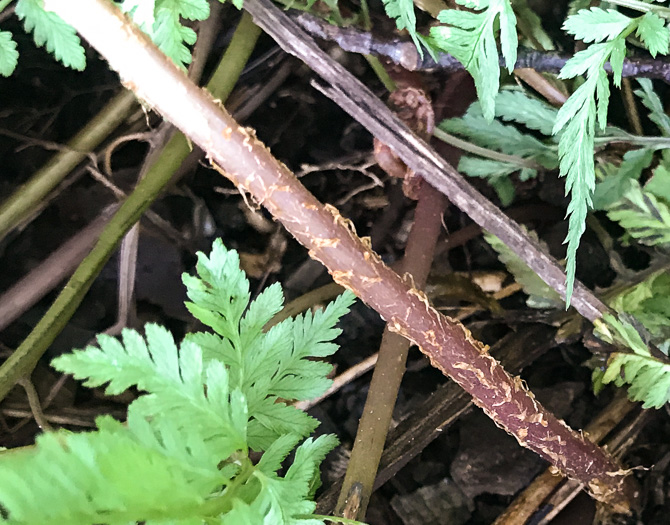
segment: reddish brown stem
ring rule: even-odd
[[[44,0],[44,7],[54,11],[78,30],[120,73],[125,83],[206,151],[210,159],[220,166],[231,181],[248,191],[274,215],[310,251],[310,255],[324,264],[337,282],[349,288],[387,320],[392,330],[415,342],[436,366],[472,395],[475,403],[523,445],[535,451],[568,475],[585,483],[592,495],[622,511],[630,509],[624,488],[627,473],[605,452],[549,413],[539,404],[520,378],[509,375],[489,353],[487,347],[475,339],[463,325],[442,315],[431,306],[425,295],[386,266],[375,252],[355,234],[350,223],[331,206],[323,206],[304,188],[287,167],[279,163],[251,131],[239,126],[208,92],[197,87],[151,43],[146,35],[130,24],[114,5],[106,0]]]
[[[392,331],[388,324],[384,331],[380,347],[378,361],[374,371],[347,471],[336,510],[337,514],[342,515],[349,494],[353,486],[360,483],[361,487],[361,496],[360,505],[355,516],[350,517],[364,520],[390,424],[401,381],[404,374],[410,343],[407,339]],[[425,285],[432,261],[436,243],[441,227],[441,218],[447,205],[446,197],[426,183],[420,188],[413,226],[409,236],[402,267],[404,273],[412,276],[416,287],[422,289]]]

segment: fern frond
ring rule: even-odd
[[[476,145],[537,163],[548,169],[557,167],[558,159],[555,151],[532,135],[522,132],[516,127],[497,120],[490,122],[484,118],[480,103],[474,102],[463,117],[444,120],[438,125],[441,130],[461,136]],[[550,133],[556,110],[527,95],[519,90],[503,89],[496,98],[495,114],[503,120],[519,123],[530,129]],[[498,195],[504,207],[511,203],[515,193],[514,185],[508,176],[520,170],[520,180],[527,180],[536,176],[537,171],[530,167],[507,161],[486,159],[466,155],[460,158],[458,167],[459,171],[469,176],[487,179]],[[552,119],[548,124],[546,118]]]
[[[651,193],[643,190],[637,181],[630,180],[630,187],[622,199],[612,206],[607,212],[610,219],[618,222],[625,229],[628,234],[642,244],[650,246],[667,245],[670,241],[670,209],[668,205],[658,199]]]
[[[0,75],[6,77],[10,76],[17,66],[19,54],[17,50],[17,45],[13,38],[12,32],[4,31],[0,31]]]
[[[660,99],[653,89],[652,81],[648,79],[637,79],[642,89],[634,92],[641,100],[644,106],[650,111],[649,115],[649,119],[657,125],[663,136],[670,136],[670,117],[666,114],[662,103]]]
[[[603,180],[597,183],[593,195],[593,208],[596,210],[604,210],[608,209],[619,200],[622,199],[631,186],[631,181],[639,179],[643,171],[650,166],[653,159],[654,151],[647,149],[640,149],[626,152],[623,157],[621,164],[617,167],[610,164],[603,165],[599,167],[600,172],[605,174]]]
[[[527,302],[528,306],[536,308],[552,308],[562,304],[562,300],[558,293],[549,286],[514,253],[501,241],[495,236],[486,232],[484,238],[498,254],[499,259],[514,277],[515,281],[521,285],[525,293],[529,296]],[[547,250],[546,244],[538,239],[537,235],[533,230],[527,231],[528,235],[536,240]]]
[[[210,362],[204,367],[200,349],[192,343],[184,342],[179,351],[171,335],[164,328],[150,324],[146,326],[146,342],[137,331],[125,329],[122,334],[122,342],[104,334],[98,337],[99,348],[91,346],[54,359],[52,365],[59,370],[84,380],[85,385],[93,387],[108,383],[106,390],[107,394],[118,394],[133,386],[150,394],[139,398],[131,406],[130,410],[157,421],[167,418],[181,421],[184,426],[193,425],[198,428],[202,439],[210,448],[209,453],[220,460],[227,459],[234,451],[246,448],[246,433],[247,409],[245,400],[240,391],[228,392],[228,372],[220,362]]]
[[[204,519],[203,505],[208,494],[217,486],[227,482],[213,462],[209,469],[195,468],[188,462],[142,444],[130,430],[110,418],[99,418],[99,432],[80,433],[76,434],[64,431],[39,435],[35,448],[4,454],[0,462],[0,503],[10,519],[10,523],[17,525],[42,525],[46,523],[61,523],[71,525],[91,525],[96,523],[123,524],[145,520],[162,520],[172,517],[193,515]]]
[[[195,43],[197,36],[193,30],[182,23],[182,19],[193,20],[206,20],[209,16],[209,5],[206,0],[124,0],[120,6],[123,11],[129,14],[142,30],[148,34],[160,49],[180,67],[184,67],[191,62],[191,52],[187,46]]]
[[[220,239],[214,241],[210,258],[199,251],[196,269],[199,277],[194,277],[187,274],[182,275],[182,279],[187,289],[187,294],[191,302],[187,302],[186,306],[193,315],[204,324],[212,328],[215,332],[231,341],[234,345],[239,345],[239,324],[243,314],[249,303],[250,296],[248,280],[240,268],[239,255],[234,251],[227,250]]]
[[[314,395],[328,387],[329,364],[307,358],[329,356],[336,348],[332,341],[340,332],[334,326],[353,301],[353,294],[343,295],[321,312],[283,321],[265,334],[263,327],[282,306],[283,296],[279,286],[272,286],[249,305],[249,283],[239,268],[239,257],[217,241],[209,257],[199,253],[198,277],[185,276],[192,310],[219,333],[188,336],[178,347],[165,328],[147,324],[144,337],[132,330],[123,330],[121,340],[102,335],[94,346],[55,358],[53,365],[94,387],[107,384],[106,393],[116,394],[134,386],[144,393],[129,406],[126,426],[108,417],[97,419],[98,431],[86,434],[54,433],[40,437],[34,449],[0,454],[0,507],[11,525],[35,525],[48,523],[129,525],[140,521],[149,525],[181,525],[218,524],[318,525],[324,520],[310,515],[314,510],[313,493],[319,483],[318,465],[338,441],[330,435],[296,445],[319,424],[316,420],[279,399]],[[295,459],[284,478],[277,474],[289,453],[295,449]],[[248,456],[250,447],[267,452],[256,466]]]
[[[201,253],[196,267],[199,277],[183,276],[192,303],[188,303],[189,310],[204,323],[215,330],[217,334],[189,334],[185,340],[202,348],[205,360],[216,359],[228,366],[232,388],[238,388],[244,393],[249,412],[248,443],[255,450],[264,450],[282,434],[291,433],[305,437],[315,429],[318,422],[306,414],[279,400],[303,400],[318,396],[329,388],[331,381],[326,378],[332,367],[326,362],[310,359],[332,355],[337,347],[332,341],[341,331],[334,327],[340,317],[345,314],[356,296],[346,291],[324,310],[285,320],[264,333],[262,328],[283,306],[283,295],[278,285],[269,287],[249,305],[249,283],[239,267],[239,258],[235,252],[226,250],[221,241],[216,241],[210,257]]]
[[[26,31],[33,33],[35,44],[39,47],[44,46],[49,53],[53,54],[55,58],[67,66],[80,71],[85,68],[85,53],[75,29],[63,21],[56,13],[45,11],[40,0],[17,0],[15,11],[19,19],[23,21]]]
[[[487,121],[491,121],[494,117],[495,98],[499,88],[500,66],[496,34],[499,27],[500,33],[500,47],[507,69],[511,72],[516,64],[518,40],[516,30],[516,19],[509,0],[457,0],[458,4],[478,12],[451,10],[445,10],[438,14],[438,20],[448,26],[432,27],[430,34],[436,46],[453,55],[473,77],[483,114]]]
[[[609,342],[622,344],[631,349],[633,353],[616,352],[608,360],[607,370],[601,375],[600,379],[604,384],[613,382],[618,386],[629,385],[629,397],[635,401],[644,401],[643,407],[648,408],[652,407],[659,408],[670,400],[670,364],[661,361],[652,356],[647,346],[636,329],[629,323],[616,318],[610,314],[605,314],[602,321],[597,321],[596,326],[599,337]]]
[[[558,110],[536,97],[528,95],[524,90],[513,88],[507,88],[500,91],[496,97],[495,106],[495,116],[505,121],[512,121],[521,124],[530,129],[538,131],[543,135],[549,137],[552,135],[553,122],[555,122]]]
[[[615,85],[620,86],[625,49],[625,36],[636,27],[634,21],[615,11],[593,8],[589,10],[583,10],[567,19],[564,28],[576,37],[589,42],[598,42],[579,52],[564,65],[559,78],[570,78],[586,74],[586,80],[559,110],[553,130],[554,134],[560,134],[559,145],[560,173],[566,177],[566,194],[570,194],[571,200],[567,211],[569,218],[568,234],[565,241],[567,245],[566,305],[569,305],[575,278],[577,248],[584,230],[587,212],[592,206],[592,196],[595,186],[595,174],[593,157],[596,122],[602,131],[606,127],[609,96],[609,82],[603,65],[609,60],[613,72]]]

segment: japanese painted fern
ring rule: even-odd
[[[143,394],[130,404],[125,426],[109,417],[97,418],[97,431],[77,434],[63,431],[38,436],[36,446],[0,454],[0,522],[16,525],[41,525],[48,523],[76,525],[145,523],[149,525],[242,524],[321,524],[324,520],[312,515],[316,504],[311,500],[319,484],[319,464],[337,442],[333,435],[305,439],[319,423],[285,401],[312,397],[326,390],[330,382],[326,377],[332,366],[310,358],[328,356],[337,349],[332,341],[340,332],[334,326],[354,300],[353,294],[345,293],[322,311],[286,320],[264,333],[263,326],[282,308],[283,298],[279,285],[272,285],[250,304],[249,283],[240,268],[238,256],[217,241],[209,258],[200,252],[197,267],[198,277],[183,276],[188,290],[190,311],[215,333],[200,332],[187,336],[179,346],[165,329],[152,324],[146,326],[144,336],[132,330],[125,330],[120,340],[101,334],[97,345],[56,358],[52,364],[62,372],[70,373],[92,387],[106,384],[107,394],[117,394],[134,387]],[[291,451],[295,457],[283,477],[277,474]],[[250,450],[263,451],[260,461],[255,462],[249,457]]]

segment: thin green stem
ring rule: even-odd
[[[368,62],[372,69],[384,86],[389,92],[395,91],[396,87],[395,83],[386,70],[378,58],[374,56],[365,54],[367,55],[362,55]]]
[[[656,136],[650,137],[644,137],[626,134],[624,135],[616,136],[604,136],[596,137],[594,142],[596,146],[614,143],[625,143],[642,146],[647,148],[660,149],[666,149],[670,148],[670,137],[660,137]]]
[[[609,3],[646,13],[651,11],[663,18],[670,19],[670,8],[665,7],[650,3],[643,2],[639,0],[608,0]]]
[[[331,522],[332,523],[341,523],[347,525],[365,525],[365,523],[353,519],[349,519],[341,517],[321,515],[311,514],[312,515],[298,516],[298,518],[305,519],[311,518],[315,519],[319,519]]]
[[[475,145],[471,143],[456,137],[438,128],[433,131],[433,136],[442,141],[464,151],[478,156],[527,168],[536,169],[542,169],[540,165],[531,160],[525,159],[521,157],[502,153]]]
[[[218,516],[230,511],[235,497],[239,496],[237,489],[246,484],[249,479],[255,472],[255,467],[248,457],[241,458],[241,468],[239,472],[235,477],[222,495],[209,500],[203,505],[199,511],[200,514],[206,516]]]
[[[89,153],[111,134],[125,119],[137,105],[136,98],[133,92],[124,90],[112,98],[101,111],[82,128],[68,143],[67,147],[57,153],[12,194],[0,203],[0,239],[4,238],[7,234],[27,220],[47,200],[48,196],[64,179],[72,170],[86,158]]]

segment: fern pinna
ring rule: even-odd
[[[197,277],[185,275],[191,313],[214,332],[192,333],[178,346],[169,331],[153,323],[146,326],[144,336],[133,330],[125,329],[120,340],[100,334],[97,345],[56,358],[52,365],[93,387],[105,384],[107,394],[117,394],[135,386],[143,394],[130,404],[126,425],[107,416],[98,418],[96,432],[72,433],[63,430],[38,436],[36,446],[0,454],[0,522],[18,525],[71,524],[212,524],[321,524],[324,520],[311,514],[316,509],[312,498],[320,483],[319,464],[338,441],[332,434],[306,439],[319,423],[285,401],[308,399],[328,389],[330,364],[309,358],[330,356],[337,348],[333,340],[340,332],[335,325],[355,299],[348,291],[323,310],[286,320],[263,332],[263,327],[284,306],[281,287],[273,284],[250,304],[249,282],[239,267],[238,253],[226,249],[220,240],[215,242],[210,256],[198,254]],[[277,473],[291,452],[295,457],[283,477]],[[257,464],[248,457],[251,450],[264,452]]]

